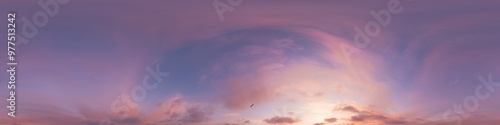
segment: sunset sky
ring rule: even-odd
[[[0,89],[0,97],[4,98],[0,105],[0,125],[233,125],[464,125],[500,125],[500,0],[380,0],[374,1],[360,0],[197,0],[132,1],[64,0],[12,1],[0,1],[0,39],[7,39],[7,12],[16,12],[18,57],[16,92],[16,118],[7,115],[9,102],[5,101],[9,96],[8,84],[9,72],[0,72],[0,79],[4,85]],[[7,53],[2,53],[1,60],[7,62]],[[1,52],[7,52],[7,47],[2,43]],[[36,28],[36,32],[27,30],[30,25]],[[35,15],[47,15],[42,19]],[[8,69],[4,62],[3,69]],[[46,18],[46,24],[41,23]]]

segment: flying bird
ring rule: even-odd
[[[252,103],[250,107],[253,107],[255,105],[253,104]]]

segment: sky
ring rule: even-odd
[[[26,1],[0,1],[0,15],[16,12],[16,55],[18,62],[16,75],[16,118],[9,116],[9,101],[0,102],[0,125],[225,125],[498,125],[500,121],[500,2],[493,0],[418,0],[396,0],[362,1],[318,0],[314,1],[296,0],[215,0],[193,1],[182,0],[152,1],[46,0]],[[0,89],[0,96],[5,99],[10,98],[8,88],[9,72],[0,72],[0,79],[4,85]],[[7,19],[2,15],[0,30],[1,34],[7,34]],[[8,62],[7,53],[1,55],[2,62]],[[3,44],[0,48],[6,53],[8,47]],[[1,39],[7,39],[5,35],[0,35]],[[3,69],[9,69],[4,63]]]

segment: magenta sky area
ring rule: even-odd
[[[141,1],[124,0],[118,1],[85,0],[6,0],[0,2],[0,37],[5,43],[1,44],[2,69],[6,70],[7,54],[7,12],[16,12],[17,53],[16,118],[8,116],[9,106],[8,72],[0,71],[0,101],[0,125],[7,125],[274,125],[500,125],[500,1],[496,0],[288,0],[187,0]]]

